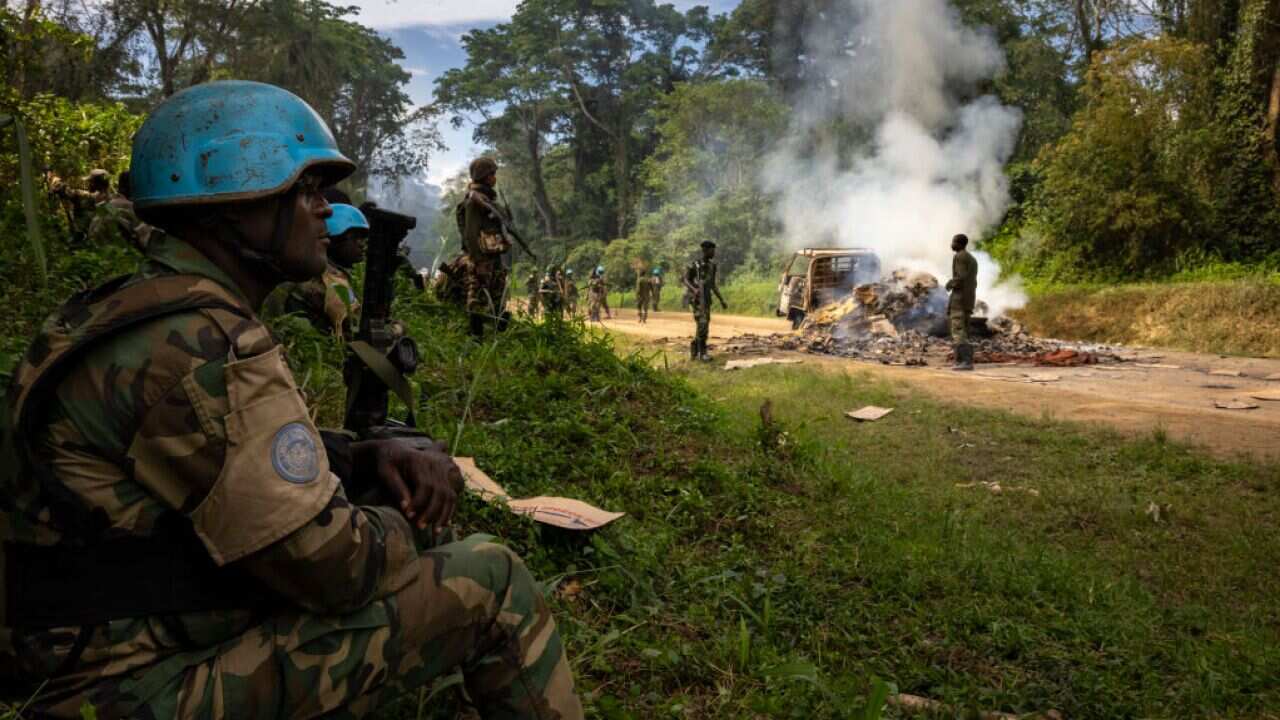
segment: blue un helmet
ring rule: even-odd
[[[595,270],[596,275],[603,275],[605,272],[605,267],[602,265],[598,265]]]
[[[654,268],[652,272],[652,276],[653,275],[661,278],[662,272],[661,268]]]
[[[366,218],[360,210],[348,204],[331,204],[332,215],[326,219],[326,227],[330,238],[337,238],[353,229],[369,230],[370,226]]]
[[[323,119],[302,99],[280,87],[249,81],[220,81],[198,85],[171,96],[152,111],[134,137],[130,170],[135,208],[142,210],[172,206],[253,200],[287,192],[304,172],[316,167],[325,173],[324,184],[333,184],[354,172],[355,164],[340,152],[333,136]]]

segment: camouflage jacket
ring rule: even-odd
[[[88,229],[88,236],[96,244],[120,243],[144,252],[152,231],[151,226],[139,220],[134,211],[132,202],[123,196],[117,194],[108,201],[98,205]]]
[[[496,216],[494,211],[503,212],[498,206],[496,193],[491,187],[478,183],[472,183],[468,188],[463,203],[463,221],[460,228],[464,251],[474,260],[501,253],[486,249],[486,237],[489,244],[501,242],[497,238],[505,238],[502,219]]]
[[[954,254],[953,261],[952,279],[948,284],[951,294],[949,304],[949,310],[957,310],[967,313],[972,313],[976,303],[976,289],[978,266],[976,259],[966,250],[962,250]]]
[[[286,310],[303,314],[321,331],[330,332],[342,338],[349,338],[360,306],[355,293],[349,272],[330,261],[322,276],[310,281],[294,285],[290,290]]]
[[[697,306],[710,306],[713,290],[718,288],[718,268],[715,260],[698,259],[689,265],[685,274],[685,283],[687,287],[696,290],[691,296],[692,302]]]
[[[110,300],[116,306],[144,308],[156,303],[181,303],[183,295],[198,291],[222,295],[237,311],[222,308],[181,311],[138,323],[75,354],[40,407],[28,440],[42,473],[0,473],[0,532],[7,543],[52,546],[86,546],[98,539],[155,538],[161,525],[175,522],[191,531],[219,572],[237,573],[258,589],[243,601],[245,609],[119,619],[92,626],[31,629],[0,626],[0,674],[33,684],[48,679],[40,697],[49,704],[93,690],[98,697],[120,694],[143,700],[193,664],[213,656],[218,646],[267,616],[309,610],[328,618],[296,629],[320,635],[335,626],[373,626],[387,621],[384,606],[368,604],[409,584],[418,571],[412,528],[396,509],[353,506],[334,470],[350,473],[350,457],[330,459],[324,448],[335,445],[317,431],[279,347],[248,307],[233,281],[192,246],[158,232],[152,238],[144,265]],[[63,335],[94,322],[93,308],[70,304],[49,319],[16,372],[6,398],[11,403],[28,388]],[[48,503],[51,496],[79,505],[95,523],[93,530],[68,523]],[[84,645],[78,663],[62,665],[78,639]],[[170,295],[157,294],[157,279],[167,279]]]
[[[603,298],[607,296],[607,285],[603,276],[593,276],[588,283],[588,292],[591,297],[597,299]]]

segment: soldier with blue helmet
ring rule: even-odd
[[[650,301],[650,307],[655,313],[660,311],[661,297],[661,292],[665,283],[661,267],[655,267],[652,272],[652,285]]]
[[[0,418],[0,537],[9,599],[0,608],[0,682],[41,688],[27,706],[34,717],[75,718],[90,704],[99,718],[359,717],[459,666],[482,717],[582,718],[563,645],[536,583],[514,552],[473,538],[419,553],[415,536],[448,523],[462,485],[459,470],[440,444],[426,450],[400,441],[359,441],[317,429],[280,349],[256,314],[266,295],[284,280],[306,281],[324,272],[332,209],[320,192],[354,170],[320,117],[303,100],[277,87],[248,82],[214,82],[179,92],[154,109],[134,138],[132,165],[137,212],[157,227],[140,272],[74,297],[47,321],[12,376]],[[381,488],[390,502],[362,505],[346,494],[351,482]]]
[[[604,265],[597,265],[588,283],[588,303],[589,319],[594,322],[601,322],[601,309],[605,311],[607,320],[612,318],[611,311],[608,305],[608,289],[605,277],[605,269]]]
[[[331,205],[332,215],[325,221],[329,239],[327,268],[321,276],[306,282],[293,284],[289,290],[285,310],[303,315],[319,330],[330,333],[348,340],[357,321],[356,314],[360,307],[352,282],[351,269],[364,257],[364,245],[369,233],[369,223],[361,211],[349,204],[337,203]]]

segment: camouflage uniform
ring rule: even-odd
[[[562,285],[553,271],[543,277],[540,287],[541,302],[547,317],[563,318],[563,308]]]
[[[576,317],[579,290],[575,282],[572,277],[566,275],[562,285],[562,295],[565,313],[570,317]]]
[[[589,320],[596,322],[600,322],[602,308],[608,311],[607,298],[607,285],[603,276],[598,274],[593,276],[589,279],[588,286],[588,302]]]
[[[539,311],[540,303],[540,295],[541,283],[537,272],[535,271],[528,276],[525,287],[528,299],[528,311],[530,315],[536,317]]]
[[[664,283],[662,275],[654,275],[651,281],[652,285],[650,303],[651,309],[655,312],[660,312],[661,294]]]
[[[73,241],[77,243],[84,241],[89,236],[98,206],[111,200],[110,193],[103,191],[88,191],[66,187],[60,180],[54,184],[53,193],[68,209],[70,229]]]
[[[953,262],[952,278],[947,287],[950,292],[948,311],[951,339],[958,344],[967,344],[969,340],[969,324],[976,302],[976,283],[978,268],[976,259],[966,250],[961,250],[954,253]]]
[[[638,319],[641,324],[647,321],[648,308],[652,300],[653,285],[650,277],[642,275],[638,280],[636,285],[637,309]]]
[[[92,703],[101,718],[250,718],[357,717],[461,664],[469,692],[486,718],[582,718],[559,636],[529,572],[509,549],[471,539],[418,553],[410,523],[392,507],[353,505],[344,489],[353,467],[342,436],[317,431],[279,348],[225,273],[186,243],[157,233],[140,273],[102,303],[74,299],[47,323],[13,378],[8,394],[10,417],[20,417],[25,400],[39,408],[30,436],[40,471],[18,476],[0,471],[0,523],[9,571],[23,566],[9,550],[74,550],[121,562],[100,550],[131,542],[154,550],[184,543],[229,603],[218,608],[120,618],[67,627],[9,623],[0,629],[0,679],[45,685],[29,709],[37,717],[78,718],[82,703]],[[141,317],[159,304],[177,308],[201,294],[219,298],[220,305],[178,311],[138,322],[72,355],[45,399],[26,396],[71,335],[107,321],[102,316]],[[112,587],[85,586],[87,608],[112,597]],[[177,576],[197,570],[174,566]]]
[[[709,325],[711,317],[711,304],[714,291],[718,288],[718,269],[715,261],[700,258],[688,266],[685,276],[686,284],[696,290],[689,295],[696,326],[695,342],[700,349],[699,354],[705,354],[709,333]]]
[[[99,204],[89,225],[88,236],[96,244],[120,243],[144,252],[152,231],[151,226],[139,220],[134,211],[132,202],[122,195],[114,194],[109,201]]]
[[[505,240],[502,222],[489,208],[496,208],[496,193],[490,186],[474,181],[468,188],[466,197],[463,202],[465,217],[462,232],[463,245],[470,262],[468,270],[464,277],[467,308],[472,314],[498,318],[505,308],[505,297],[507,282],[507,271],[503,265],[502,256],[510,244]]]
[[[360,306],[348,271],[330,261],[323,275],[311,281],[295,284],[289,289],[286,311],[304,314],[319,331],[332,333],[340,338],[349,339]]]

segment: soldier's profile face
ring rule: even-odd
[[[363,258],[366,244],[367,232],[361,229],[352,229],[336,238],[330,238],[329,254],[336,263],[345,267],[353,266]]]
[[[279,217],[280,202],[293,201],[292,223],[285,241],[276,258],[276,263],[287,278],[292,279],[319,277],[326,269],[329,242],[325,219],[333,213],[320,190],[320,175],[308,172],[299,182],[297,191],[292,194],[246,204],[235,211],[237,225],[251,247],[262,252],[271,252],[275,241],[276,227]]]

